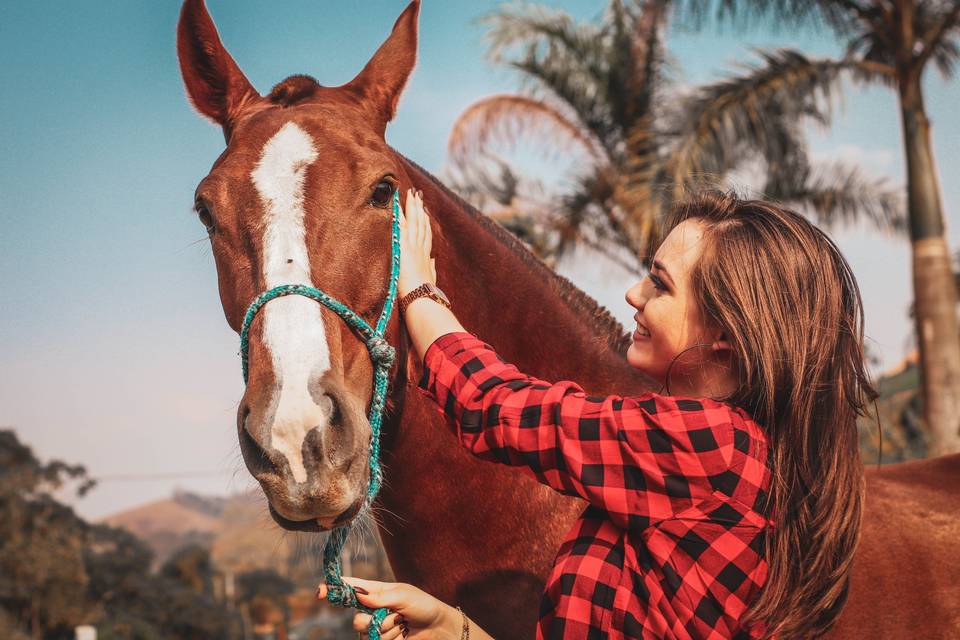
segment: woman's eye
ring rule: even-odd
[[[202,203],[198,202],[195,206],[199,219],[206,228],[208,234],[212,234],[215,230],[213,218],[206,206]]]
[[[652,274],[648,274],[651,281],[656,289],[661,291],[665,291],[666,287],[662,280],[656,276]]]
[[[393,184],[385,180],[381,180],[375,187],[371,196],[370,201],[371,204],[378,207],[385,208],[389,205],[394,194],[395,189]]]

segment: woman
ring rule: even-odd
[[[650,273],[625,294],[638,322],[626,361],[660,383],[664,392],[625,396],[586,396],[575,382],[548,383],[523,374],[463,328],[438,294],[423,294],[423,283],[435,284],[430,225],[419,194],[408,194],[402,229],[400,292],[406,325],[425,367],[420,389],[436,401],[464,446],[481,458],[516,466],[559,491],[585,499],[589,504],[560,549],[541,604],[537,638],[805,638],[820,635],[834,623],[846,599],[849,569],[859,537],[864,484],[855,419],[876,396],[865,372],[860,293],[848,264],[828,237],[800,216],[764,201],[743,201],[730,194],[709,191],[675,207],[670,231],[654,256]],[[383,626],[383,638],[489,638],[459,611],[412,586],[351,579],[364,605],[392,609]],[[357,614],[354,627],[365,631],[370,616]]]

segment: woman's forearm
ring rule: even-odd
[[[408,305],[405,311],[405,321],[415,349],[422,361],[428,348],[437,338],[448,333],[466,331],[451,311],[441,304],[428,297],[423,297],[415,300]]]

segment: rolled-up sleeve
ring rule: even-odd
[[[646,528],[653,521],[668,519],[714,491],[732,492],[739,480],[732,421],[736,416],[729,406],[705,399],[681,398],[650,393],[632,397],[588,395],[573,381],[550,383],[522,373],[513,365],[505,362],[491,347],[468,332],[443,334],[427,349],[419,390],[435,402],[463,446],[479,458],[518,467],[557,491],[582,498],[607,511],[615,522],[626,527]]]

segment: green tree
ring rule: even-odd
[[[283,603],[286,597],[296,591],[296,585],[290,580],[269,568],[260,568],[240,574],[237,579],[237,601],[246,602],[251,600],[258,595],[267,597],[278,603]]]
[[[210,559],[205,549],[188,549],[173,557],[161,575],[150,573],[152,553],[145,543],[126,531],[102,525],[90,525],[50,494],[72,482],[81,495],[94,486],[83,467],[58,461],[40,462],[12,430],[0,430],[0,630],[0,637],[73,638],[72,627],[82,623],[95,624],[104,640],[184,640],[237,637],[238,623],[209,593]]]
[[[161,575],[175,581],[197,593],[212,595],[213,591],[212,586],[213,570],[209,550],[198,545],[189,545],[175,552],[164,564],[159,571]]]
[[[55,500],[50,493],[73,481],[79,482],[78,492],[82,494],[92,486],[83,467],[58,461],[40,462],[29,447],[21,443],[12,430],[0,430],[0,607],[15,626],[36,638],[65,632],[71,627],[84,621],[94,605],[86,596],[88,577],[83,561],[86,525],[71,509]]]
[[[771,19],[781,26],[827,26],[847,48],[844,60],[837,62],[850,70],[855,80],[884,84],[896,92],[900,113],[907,173],[908,224],[912,246],[912,262],[916,331],[919,345],[924,414],[930,433],[932,455],[960,450],[960,330],[956,313],[957,297],[946,239],[938,173],[932,149],[931,130],[924,101],[923,76],[932,63],[945,78],[952,77],[960,54],[960,1],[956,0],[736,0],[695,1],[688,3],[701,18],[715,12],[718,18],[748,24],[757,18]],[[828,78],[835,86],[838,77]]]
[[[606,252],[630,270],[642,273],[642,260],[659,241],[661,214],[684,192],[706,181],[714,184],[738,170],[755,170],[763,174],[763,192],[814,215],[821,225],[864,218],[885,230],[903,226],[901,199],[883,183],[865,179],[856,168],[843,165],[811,166],[803,133],[804,121],[828,122],[835,78],[850,65],[845,61],[813,60],[792,51],[765,52],[758,63],[731,77],[686,91],[673,84],[662,38],[671,2],[664,0],[630,3],[612,0],[599,22],[579,23],[563,12],[529,4],[505,7],[487,16],[490,58],[520,72],[525,84],[521,93],[492,96],[469,106],[454,124],[449,142],[453,184],[466,198],[497,217],[545,257],[556,258],[578,243]],[[571,169],[551,186],[519,173],[496,152],[514,148],[526,136],[562,154]]]
[[[153,554],[146,544],[125,530],[104,526],[96,526],[91,529],[90,542],[85,558],[90,576],[90,597],[101,605],[102,614],[96,622],[102,636],[109,639],[137,640],[226,638],[237,637],[238,621],[227,612],[222,603],[215,602],[210,592],[211,567],[209,551],[195,546],[187,547],[170,558],[156,575],[150,572]]]
[[[153,554],[147,544],[126,530],[103,525],[95,525],[90,528],[84,559],[90,579],[88,586],[89,597],[99,605],[100,613],[96,622],[100,637],[110,640],[153,640],[165,637],[162,629],[166,615],[167,603],[164,595],[158,592],[157,580],[150,570]]]

